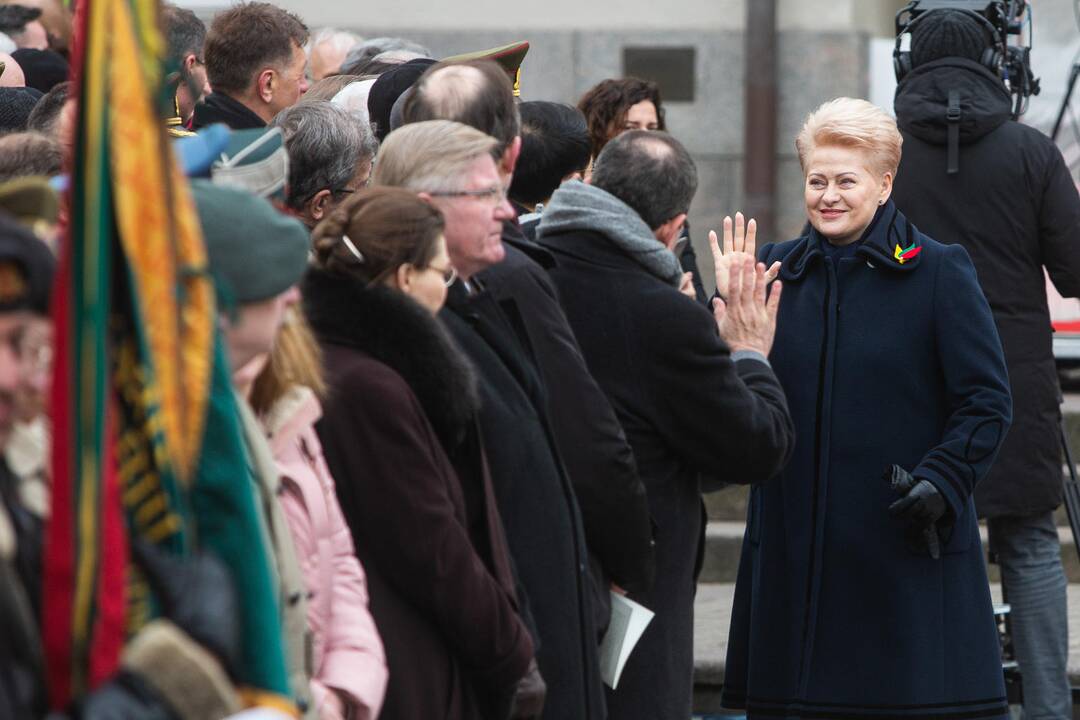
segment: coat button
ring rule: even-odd
[[[290,606],[294,606],[299,603],[303,596],[303,592],[298,591],[291,594],[288,598],[288,602]]]

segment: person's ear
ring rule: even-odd
[[[407,293],[409,292],[415,269],[411,263],[404,263],[397,268],[392,277],[395,285],[400,291]]]
[[[893,173],[887,172],[882,176],[881,183],[881,190],[879,196],[879,205],[883,205],[890,198],[893,185]]]
[[[329,208],[329,203],[332,197],[332,192],[328,189],[324,189],[319,191],[308,200],[306,204],[306,210],[311,219],[317,222],[323,219],[327,213]]]
[[[686,213],[681,213],[663,224],[654,231],[655,238],[669,249],[673,249],[679,237],[686,219]]]
[[[184,58],[182,62],[182,66],[186,74],[190,74],[194,67],[198,63],[195,53],[188,53]]]
[[[417,197],[422,201],[428,204],[433,204],[433,197],[430,193],[421,191],[417,193]]]
[[[511,176],[516,168],[516,164],[520,156],[522,145],[522,139],[519,135],[514,138],[505,150],[499,164],[501,172],[507,176]]]
[[[270,68],[266,68],[258,74],[256,84],[256,91],[258,96],[263,102],[268,103],[272,101],[276,76],[276,71]]]

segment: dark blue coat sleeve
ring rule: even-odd
[[[1002,348],[989,306],[979,285],[974,267],[966,251],[959,244],[941,248],[943,256],[935,284],[931,310],[935,315],[935,338],[949,411],[940,443],[929,451],[912,473],[916,477],[929,480],[945,497],[955,517],[960,517],[976,484],[989,470],[1011,421],[1012,402]]]

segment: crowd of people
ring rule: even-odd
[[[93,719],[233,717],[668,720],[692,716],[694,598],[705,532],[702,493],[734,483],[752,486],[728,646],[723,699],[753,717],[1005,718],[1009,712],[977,518],[988,513],[1004,572],[1020,600],[1015,638],[1032,717],[1063,717],[1064,576],[1037,540],[1061,499],[1059,463],[1036,445],[1054,435],[1045,308],[1022,294],[1041,292],[1043,264],[1064,295],[1080,293],[1080,198],[1054,145],[1002,115],[995,76],[981,63],[985,32],[962,10],[920,23],[894,117],[861,99],[835,98],[810,113],[795,141],[805,180],[807,231],[795,241],[758,243],[756,222],[737,213],[710,235],[716,292],[707,293],[685,222],[699,182],[692,156],[667,130],[658,86],[636,78],[604,79],[574,105],[518,98],[526,42],[442,60],[410,40],[309,30],[301,18],[266,2],[246,2],[217,13],[208,28],[191,10],[161,6],[172,113],[160,121],[189,180],[214,286],[248,473],[234,479],[251,493],[257,523],[273,586],[289,693],[274,696],[244,687],[245,664],[273,662],[238,651],[245,615],[212,552],[180,560],[150,543],[132,544],[132,561],[150,581],[163,622],[134,629],[118,672],[56,712]],[[44,718],[48,703],[40,640],[42,527],[49,520],[49,296],[68,212],[53,186],[70,163],[79,92],[67,75],[72,18],[53,0],[0,7],[0,223],[0,615],[0,716]],[[617,596],[627,596],[655,613],[614,688],[604,686],[600,650]],[[941,77],[970,81],[958,160],[968,184],[957,183],[937,120]],[[1004,218],[973,208],[986,194],[969,180],[998,181],[997,161],[1032,174],[1001,193]],[[1023,507],[978,483],[1001,474],[1023,491]]]

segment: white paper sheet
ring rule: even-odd
[[[607,630],[599,649],[601,674],[605,684],[616,690],[622,672],[631,653],[655,614],[650,610],[622,595],[611,592],[611,619]]]

